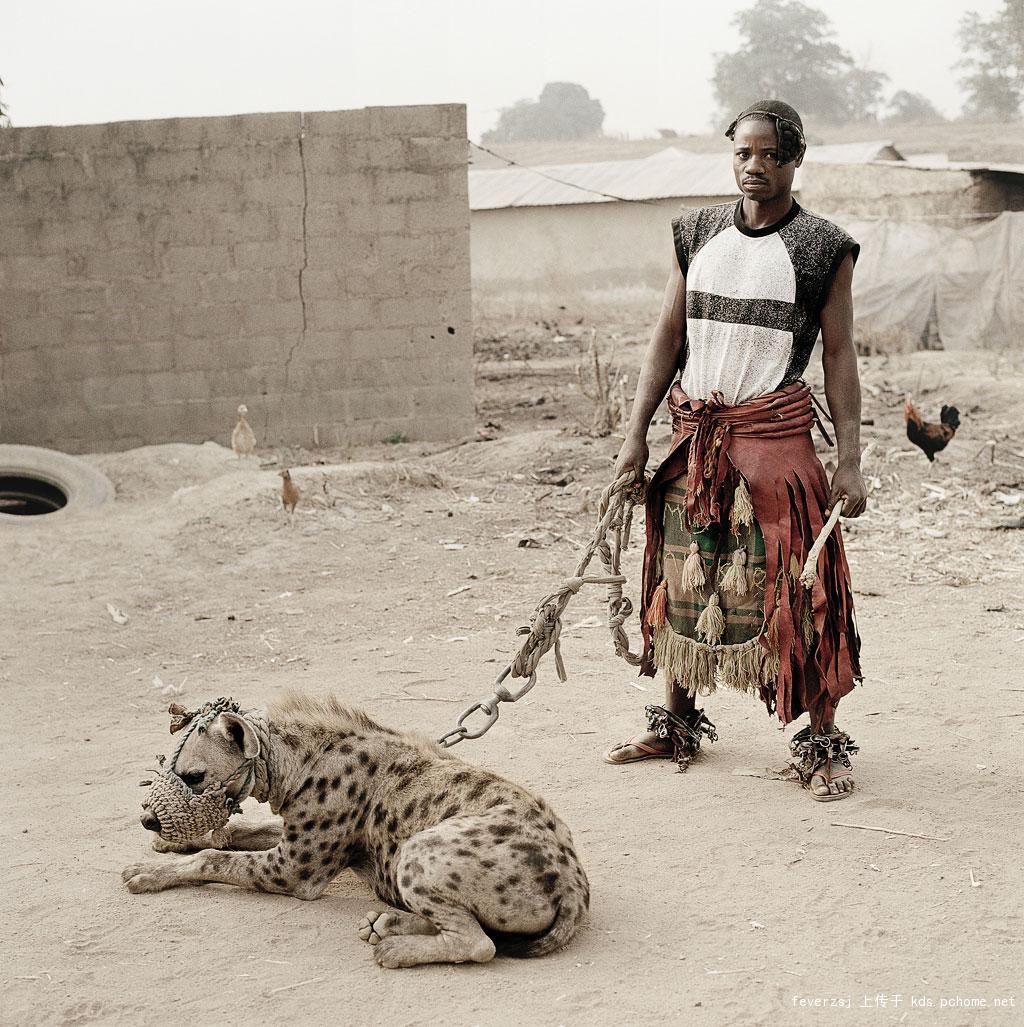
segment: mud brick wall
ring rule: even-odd
[[[799,200],[808,209],[827,217],[866,218],[926,218],[935,215],[941,223],[952,223],[949,218],[963,214],[963,225],[973,224],[975,214],[1017,209],[1024,205],[1024,196],[1014,197],[1013,190],[993,185],[994,175],[960,170],[923,170],[894,161],[865,164],[817,164],[811,161],[804,167]]]
[[[465,108],[459,104],[0,130],[0,440],[48,446],[70,452],[105,451],[171,441],[228,443],[239,403],[247,404],[260,445],[342,446],[396,437],[435,439],[464,435],[473,426],[472,357]]]

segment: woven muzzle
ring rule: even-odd
[[[160,822],[160,836],[166,840],[181,843],[197,841],[210,832],[224,827],[233,813],[240,812],[240,803],[251,791],[255,759],[244,760],[227,779],[199,794],[195,793],[175,771],[178,756],[192,731],[204,732],[219,713],[226,711],[246,715],[231,698],[221,698],[190,712],[174,703],[169,710],[172,716],[171,734],[185,731],[170,761],[170,766],[153,779],[143,806],[149,809]],[[234,798],[228,795],[227,786],[244,773],[246,777],[240,795]],[[162,767],[165,758],[158,757]]]
[[[168,841],[184,843],[198,840],[211,831],[221,828],[226,825],[233,811],[233,805],[228,798],[223,787],[214,788],[199,794],[194,793],[173,771],[166,770],[153,780],[144,803],[160,821],[160,836]]]

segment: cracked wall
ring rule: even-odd
[[[262,445],[342,446],[391,438],[440,439],[466,434],[473,424],[466,112],[460,104],[3,130],[0,144],[0,439],[84,453],[172,441],[227,443],[239,403],[245,403]]]

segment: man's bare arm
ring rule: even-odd
[[[822,356],[826,399],[834,424],[838,454],[838,466],[833,476],[828,511],[841,496],[847,499],[843,516],[856,517],[862,513],[866,505],[866,489],[859,467],[860,455],[861,392],[853,333],[853,303],[852,296],[853,256],[848,254],[838,270],[825,306],[821,312]]]
[[[686,315],[686,288],[685,279],[674,256],[659,318],[644,356],[624,442],[616,462],[615,477],[632,468],[638,481],[642,478],[649,454],[646,439],[650,424],[678,369],[680,355],[685,341]]]

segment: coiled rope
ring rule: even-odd
[[[603,490],[598,505],[598,523],[573,574],[537,603],[530,624],[519,629],[518,634],[524,636],[516,656],[497,678],[492,695],[468,707],[457,720],[454,728],[437,740],[442,746],[449,747],[465,739],[481,737],[498,720],[498,704],[516,702],[536,684],[537,667],[545,655],[553,649],[556,671],[560,680],[565,683],[567,676],[560,647],[563,614],[571,599],[586,585],[607,585],[608,626],[616,654],[632,666],[640,666],[642,656],[631,651],[624,625],[633,612],[633,603],[622,591],[627,579],[621,572],[621,555],[628,548],[634,507],[643,502],[644,483],[634,483],[634,473],[630,471],[621,475]],[[508,676],[528,679],[517,691],[510,691],[503,683]],[[478,729],[468,727],[466,722],[478,712],[485,714],[486,720]],[[596,555],[599,559],[604,573],[587,575],[586,570]]]

